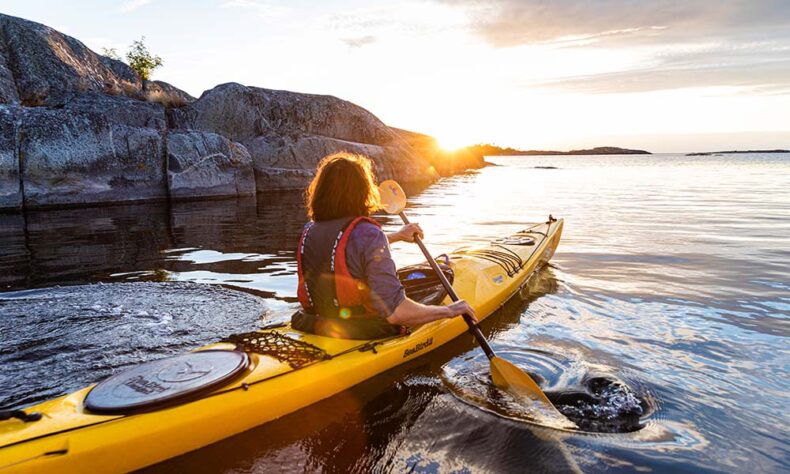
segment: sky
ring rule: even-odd
[[[108,46],[123,54],[131,42],[144,36],[149,49],[164,59],[164,66],[153,75],[196,96],[220,83],[237,82],[251,86],[333,95],[368,109],[389,125],[430,134],[448,148],[482,142],[527,149],[574,149],[608,145],[645,149],[655,152],[679,152],[755,148],[790,148],[790,0],[492,0],[317,1],[215,0],[94,0],[82,1],[0,0],[0,12],[43,23],[77,38],[96,51]]]

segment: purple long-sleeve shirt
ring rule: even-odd
[[[362,222],[351,233],[346,251],[346,258],[350,273],[356,278],[366,281],[371,292],[371,298],[374,306],[383,318],[389,317],[405,298],[405,289],[397,277],[396,266],[392,257],[386,234],[379,227],[367,222]]]

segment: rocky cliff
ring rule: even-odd
[[[368,111],[352,103],[329,96],[306,94],[244,86],[236,83],[222,84],[203,93],[201,97],[188,106],[173,110],[170,116],[173,129],[212,131],[243,144],[250,153],[259,189],[304,187],[312,176],[312,172],[321,158],[334,152],[345,151],[363,154],[373,159],[378,177],[382,179],[392,178],[406,181],[431,180],[436,178],[428,162],[407,142]]]
[[[381,179],[392,178],[407,182],[426,181],[470,167],[479,167],[483,160],[450,160],[404,131],[389,128],[364,108],[334,97],[265,89],[232,83],[220,85],[195,98],[173,86],[159,81],[143,81],[124,63],[96,54],[77,40],[38,23],[0,14],[0,209],[87,204],[162,199],[184,199],[253,194],[259,190],[278,188],[301,188],[308,182],[318,161],[325,155],[342,150],[371,156]]]

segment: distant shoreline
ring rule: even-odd
[[[790,153],[790,150],[780,149],[773,149],[771,150],[731,150],[725,151],[703,152],[688,153],[686,156],[709,156],[729,154],[748,154],[752,153],[771,154],[786,153]]]
[[[649,155],[653,153],[644,150],[630,149],[609,146],[566,151],[546,150],[522,150],[511,148],[503,148],[498,146],[487,144],[478,144],[465,148],[475,153],[479,153],[485,156],[519,156],[542,155],[640,155]]]

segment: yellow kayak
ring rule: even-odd
[[[433,322],[414,329],[412,333],[379,340],[343,340],[303,333],[286,325],[264,329],[197,349],[191,353],[141,365],[82,390],[24,409],[23,415],[0,422],[0,472],[128,472],[192,451],[285,415],[344,390],[400,364],[428,353],[469,330],[461,317]],[[436,260],[446,263],[454,277],[453,286],[460,297],[472,304],[479,319],[489,316],[519,290],[529,277],[552,257],[560,239],[564,221],[551,219],[545,223],[531,225],[518,233],[486,244],[457,250]],[[402,276],[409,295],[430,293],[420,279],[430,279],[428,266]],[[201,378],[211,378],[210,383],[202,383]]]

